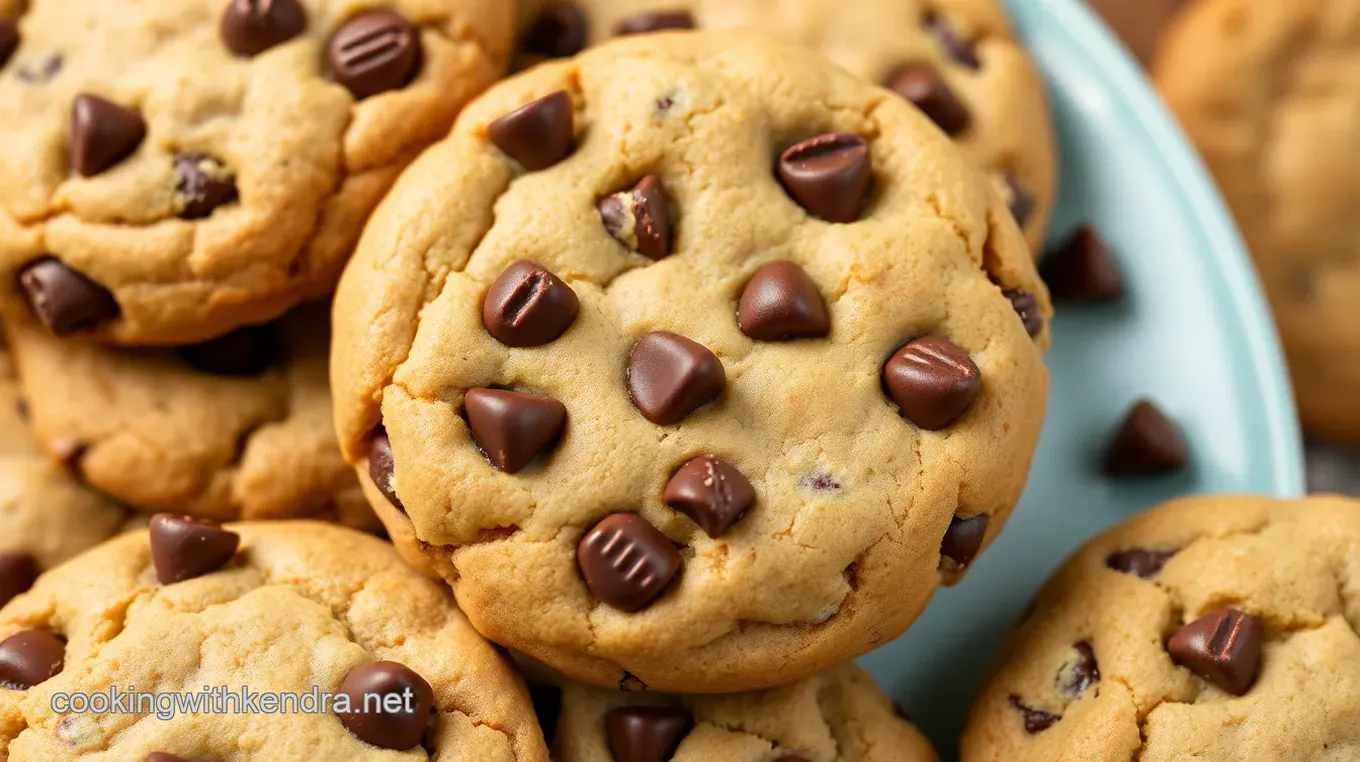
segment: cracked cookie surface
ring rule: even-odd
[[[737,32],[698,32],[614,42],[507,80],[468,108],[451,135],[414,164],[376,215],[337,294],[332,368],[340,442],[389,532],[408,559],[448,579],[478,630],[582,681],[612,687],[624,682],[670,691],[738,691],[775,685],[834,666],[902,633],[941,583],[952,583],[1001,529],[1023,487],[1045,407],[1045,318],[1032,338],[1005,293],[1025,290],[1047,317],[1047,294],[1002,198],[922,114],[804,49]]]
[[[394,0],[379,11],[354,0],[166,0],[136,3],[125,0],[0,0],[0,24],[17,34],[17,45],[0,64],[0,119],[7,137],[0,145],[0,218],[0,306],[12,315],[34,310],[59,334],[88,333],[101,341],[130,345],[172,345],[202,341],[242,325],[272,320],[294,305],[329,293],[372,208],[417,151],[446,132],[459,108],[502,74],[516,23],[514,5],[496,0]]]
[[[1264,762],[1325,762],[1360,759],[1360,503],[1334,496],[1285,501],[1253,497],[1198,497],[1166,504],[1108,531],[1080,550],[1046,586],[996,657],[994,672],[972,711],[962,744],[964,762],[1104,762],[1249,759]]]

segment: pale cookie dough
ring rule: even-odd
[[[372,531],[381,528],[335,443],[327,369],[328,304],[298,308],[275,324],[245,329],[196,347],[173,350],[131,350],[53,338],[30,321],[15,321],[8,332],[20,370],[34,432],[44,450],[91,485],[144,511],[171,511],[218,519],[321,518]]]
[[[1280,502],[1262,497],[1196,497],[1166,504],[1110,530],[1083,547],[1046,586],[996,657],[994,672],[973,709],[962,742],[962,762],[1228,762],[1337,762],[1360,759],[1360,543],[1360,503],[1332,496]]]
[[[150,532],[130,533],[43,576],[30,593],[15,600],[0,613],[0,678],[23,678],[24,685],[0,685],[0,757],[13,762],[55,762],[78,759],[145,760],[153,751],[176,755],[169,759],[234,761],[431,759],[443,762],[546,762],[548,756],[526,691],[506,659],[472,629],[445,588],[408,568],[385,542],[343,528],[312,522],[242,523],[223,527],[239,536],[239,548],[221,528],[189,526],[185,536],[158,538],[155,518]],[[237,710],[172,716],[134,707],[128,712],[56,712],[50,707],[57,694],[96,694],[134,686],[139,693],[204,695],[204,689],[304,695],[350,693],[356,676],[379,669],[400,686],[429,684],[429,720],[408,715],[384,727],[381,715],[343,721],[334,711],[301,708],[278,712]],[[181,574],[182,582],[162,583],[164,571],[187,572],[180,564],[201,561],[204,547],[214,552],[216,564]],[[202,541],[185,555],[158,542],[186,536]],[[48,660],[34,657],[50,652],[60,661],[55,676]],[[419,687],[412,687],[412,706],[421,708]]]
[[[915,109],[805,50],[739,32],[697,32],[615,42],[503,82],[469,108],[451,135],[414,164],[376,214],[336,297],[332,375],[342,448],[359,469],[370,498],[404,553],[447,578],[479,631],[587,683],[683,692],[741,691],[781,684],[832,667],[897,636],[912,622],[940,583],[952,583],[1002,528],[1022,491],[1045,409],[1048,298],[1004,201],[952,144]]]
[[[1036,257],[1041,250],[1057,184],[1054,137],[1041,78],[1014,33],[999,0],[663,0],[541,0],[540,22],[520,34],[520,65],[551,56],[567,55],[627,32],[689,26],[700,29],[750,28],[812,47],[859,76],[896,91],[922,106],[990,176],[1009,201]],[[902,77],[908,66],[920,66],[913,76]]]
[[[559,762],[639,762],[660,759],[678,762],[936,762],[938,756],[917,729],[900,716],[869,675],[855,665],[846,665],[781,687],[754,693],[707,695],[662,695],[591,688],[568,682],[531,688],[555,758]]]
[[[99,340],[129,345],[173,345],[202,341],[240,326],[272,320],[294,305],[329,293],[371,210],[415,153],[446,132],[460,108],[504,72],[518,16],[514,4],[500,0],[391,0],[378,4],[346,0],[0,0],[0,204],[0,264],[0,307],[12,316],[35,308],[58,334],[91,333]],[[7,34],[18,46],[5,52]]]
[[[1360,5],[1350,0],[1300,0],[1296,2],[1257,2],[1253,0],[1202,0],[1188,4],[1166,33],[1155,67],[1157,85],[1204,157],[1234,213],[1254,257],[1281,332],[1304,425],[1314,435],[1360,442],[1360,326],[1351,316],[1360,291],[1360,155],[1355,149],[1355,135],[1360,132]]]

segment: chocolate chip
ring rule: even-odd
[[[573,152],[576,144],[573,129],[574,112],[571,97],[567,91],[560,90],[529,103],[496,119],[486,126],[488,138],[504,153],[530,171],[539,171],[560,162]]]
[[[942,540],[940,551],[942,557],[952,562],[958,570],[968,566],[978,553],[984,541],[990,518],[986,513],[979,515],[965,518],[957,517],[953,518]]]
[[[822,338],[829,333],[829,318],[826,304],[815,283],[801,267],[791,261],[777,261],[762,266],[743,289],[738,308],[738,323],[742,333],[753,339],[764,341],[781,341],[799,338]]]
[[[472,434],[480,448],[494,467],[503,472],[513,474],[522,469],[540,453],[555,443],[564,428],[566,417],[565,405],[552,397],[477,387],[466,392],[465,410]]]
[[[200,219],[210,216],[215,209],[236,199],[237,193],[234,175],[217,160],[206,155],[177,155],[172,163],[176,180],[176,201],[179,208],[178,216],[183,219]]]
[[[389,435],[381,424],[371,434],[368,452],[369,474],[374,484],[394,507],[405,513],[404,506],[396,494],[394,484],[394,461]]]
[[[41,66],[36,68],[25,64],[19,68],[16,75],[19,80],[27,84],[44,84],[52,80],[62,70],[64,63],[64,57],[59,53],[51,53],[43,58]]]
[[[1011,706],[1022,713],[1025,731],[1030,734],[1036,734],[1046,730],[1062,718],[1061,717],[1048,712],[1032,708],[1024,704],[1018,696],[1012,694],[1008,697]]]
[[[811,762],[807,758],[795,755],[787,755],[779,758],[776,762]]]
[[[1106,453],[1104,468],[1108,475],[1118,477],[1158,475],[1175,471],[1185,467],[1189,461],[1188,446],[1180,429],[1149,400],[1139,400],[1127,413]]]
[[[81,176],[89,177],[105,171],[131,155],[146,137],[146,125],[138,111],[124,107],[94,95],[80,94],[75,97],[71,111],[69,154],[70,166]]]
[[[1013,308],[1022,321],[1027,333],[1031,337],[1036,337],[1043,331],[1044,319],[1036,298],[1027,292],[1016,290],[1008,290],[1003,292],[1011,303]]]
[[[1239,696],[1244,695],[1254,683],[1259,672],[1264,640],[1264,628],[1256,617],[1234,608],[1224,607],[1213,611],[1179,629],[1167,642],[1167,650],[1173,661],[1227,692]]]
[[[1178,550],[1168,550],[1136,548],[1114,553],[1107,557],[1106,564],[1109,568],[1122,573],[1131,574],[1144,579],[1150,579],[1156,576],[1170,559],[1176,554]]]
[[[645,520],[635,515],[618,513],[607,516],[585,534],[578,545],[577,558],[581,574],[591,593],[610,606],[628,612],[644,609],[661,593],[680,570],[681,557],[669,539]]]
[[[0,553],[0,608],[14,598],[30,589],[38,577],[39,571],[35,557],[28,553],[14,551]]]
[[[1091,686],[1099,682],[1100,672],[1093,648],[1089,642],[1083,641],[1073,645],[1074,658],[1063,665],[1055,681],[1058,690],[1073,698],[1079,697]]]
[[[964,350],[946,338],[932,335],[910,341],[891,356],[884,366],[882,374],[884,388],[906,418],[922,429],[934,431],[947,427],[967,410],[979,392],[981,384],[980,370]]]
[[[707,348],[687,338],[669,332],[657,331],[644,335],[631,350],[627,370],[627,387],[631,400],[644,417],[659,425],[669,425],[677,423],[703,406],[717,399],[725,389],[726,373],[720,360]]]
[[[65,643],[49,631],[37,629],[27,629],[19,632],[0,642],[0,685],[15,690],[24,690],[40,684],[60,673],[64,667]]]
[[[143,758],[143,762],[189,762],[189,760],[174,754],[160,751],[156,751],[149,754]]]
[[[644,176],[633,188],[602,198],[596,206],[606,230],[617,240],[632,251],[640,253],[656,262],[671,254],[671,228],[669,195],[660,179],[654,175]]]
[[[240,535],[224,529],[214,522],[206,519],[161,513],[154,515],[149,522],[151,552],[158,579],[162,584],[169,585],[198,577],[219,570],[233,558],[240,542]]]
[[[614,29],[615,36],[625,36],[671,30],[684,30],[693,29],[697,26],[690,11],[678,10],[676,11],[658,11],[636,14],[617,23]]]
[[[971,69],[977,69],[981,66],[976,54],[975,44],[961,35],[951,22],[942,16],[933,14],[927,17],[924,24],[925,28],[935,40],[955,62]]]
[[[92,328],[118,316],[120,309],[111,292],[54,257],[43,257],[28,264],[19,271],[17,278],[20,287],[33,314],[56,336],[66,336]]]
[[[672,757],[680,743],[694,724],[692,716],[684,709],[660,707],[622,707],[611,710],[605,717],[610,749],[616,762],[664,762]]]
[[[582,12],[576,4],[567,0],[554,0],[544,6],[535,22],[524,35],[521,42],[521,50],[548,58],[561,58],[573,56],[585,48],[587,40],[587,22]]]
[[[238,57],[249,58],[300,35],[306,26],[306,14],[298,0],[230,0],[219,24],[219,33],[226,47]]]
[[[859,218],[872,178],[868,143],[860,136],[844,133],[827,133],[803,141],[789,148],[782,154],[778,166],[778,176],[789,195],[811,214],[831,223],[849,223]]]
[[[0,67],[4,66],[19,44],[20,36],[16,21],[0,18]]]
[[[357,738],[371,745],[392,750],[406,750],[419,746],[434,708],[434,693],[429,683],[414,671],[402,664],[390,661],[379,661],[358,666],[351,670],[340,685],[339,693],[348,699],[350,712],[336,712],[341,724]]]
[[[1048,254],[1041,263],[1040,274],[1049,289],[1054,303],[1094,303],[1116,301],[1123,297],[1125,289],[1120,268],[1095,230],[1089,226],[1082,226],[1076,230],[1062,246]]]
[[[686,462],[670,480],[664,491],[664,501],[672,508],[690,517],[711,537],[718,537],[751,506],[755,498],[755,491],[749,480],[735,467],[728,462],[710,455],[703,455]]]
[[[885,81],[885,87],[895,92],[918,108],[949,136],[958,136],[970,126],[971,118],[967,109],[937,71],[931,66],[924,64],[911,64],[898,69]]]
[[[553,745],[563,706],[563,692],[561,688],[551,685],[534,685],[529,688],[531,700],[537,720],[549,747]]]
[[[215,375],[231,377],[252,377],[259,376],[279,361],[282,350],[276,326],[271,325],[243,327],[220,337],[199,344],[182,347],[176,350],[181,359],[195,369]]]
[[[418,33],[403,17],[391,11],[377,10],[358,15],[345,22],[332,37],[327,47],[326,72],[329,77],[350,91],[355,98],[360,100],[385,92],[402,88],[411,82],[418,73],[422,52]]]
[[[1018,226],[1025,227],[1031,219],[1036,208],[1037,200],[1033,193],[1027,190],[1013,172],[1007,171],[1004,176],[1006,195],[1009,209]]]
[[[500,342],[510,347],[533,347],[550,343],[562,335],[573,323],[579,312],[579,299],[568,285],[542,266],[527,260],[519,260],[510,265],[491,285],[483,301],[482,319],[485,329]]]

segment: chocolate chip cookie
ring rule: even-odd
[[[879,0],[852,2],[837,0],[543,0],[535,22],[520,35],[519,65],[574,54],[586,47],[620,36],[674,29],[753,29],[812,47],[859,76],[886,87],[918,107],[985,169],[1007,200],[1037,258],[1043,240],[1056,186],[1055,147],[1042,81],[1013,32],[1000,2],[989,0]]]
[[[1004,201],[965,157],[916,110],[804,49],[739,32],[695,32],[613,42],[503,82],[469,108],[451,134],[414,164],[377,212],[339,289],[332,374],[341,442],[395,541],[450,582],[480,631],[584,682],[685,692],[753,690],[827,669],[902,633],[941,582],[953,582],[1003,526],[1021,492],[1045,408],[1048,298]]]
[[[222,527],[207,521],[162,514],[153,518],[148,531],[130,533],[42,576],[31,592],[0,612],[0,754],[13,762],[74,760],[96,756],[121,760],[391,760],[395,750],[423,758],[469,762],[547,762],[547,752],[526,691],[508,662],[470,627],[445,588],[407,567],[386,543],[345,528],[312,522],[242,523]],[[165,696],[166,706],[127,696],[132,690],[145,697]],[[128,704],[110,704],[117,690]],[[197,696],[199,711],[182,709]]]
[[[322,518],[373,531],[380,527],[335,442],[327,371],[328,305],[302,307],[275,323],[241,329],[203,344],[163,350],[111,348],[80,341],[57,339],[31,321],[13,321],[8,332],[20,370],[32,425],[43,450],[89,485],[145,511],[166,510],[219,519]]]
[[[676,696],[592,688],[569,682],[536,686],[530,689],[555,758],[561,762],[644,762],[652,759],[685,762],[937,762],[930,744],[913,725],[901,718],[867,673],[852,665],[847,665],[768,691],[738,694]]]
[[[1360,156],[1352,149],[1360,120],[1360,7],[1347,0],[1263,3],[1240,0],[1205,0],[1188,4],[1166,32],[1155,66],[1158,87],[1213,171],[1252,252],[1283,339],[1304,426],[1310,433],[1360,443],[1360,398],[1353,392],[1360,380],[1360,329],[1349,315],[1360,292],[1360,218],[1354,213],[1360,198]]]
[[[964,762],[1169,762],[1173,760],[1300,762],[1360,759],[1360,544],[1360,503],[1332,496],[1288,501],[1252,497],[1199,497],[1166,504],[1109,531],[1082,548],[1047,585],[998,655],[994,673],[974,706],[962,745]]]
[[[269,321],[301,301],[329,293],[371,210],[412,155],[447,131],[460,107],[501,75],[514,35],[516,8],[501,0],[390,1],[374,6],[313,0],[31,0],[0,3],[0,110],[0,210],[11,220],[0,228],[0,306],[12,315],[30,310],[55,335],[90,334],[102,341],[133,345],[171,345],[204,341],[244,325]]]

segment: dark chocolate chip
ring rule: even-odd
[[[576,146],[573,128],[574,113],[571,97],[567,91],[561,90],[533,101],[487,124],[487,137],[504,153],[530,171],[545,169],[563,160],[573,152]]]
[[[176,180],[176,198],[180,206],[179,217],[185,219],[200,219],[210,216],[215,209],[236,199],[237,191],[234,175],[216,159],[201,155],[179,155],[174,158],[173,167]]]
[[[811,762],[807,758],[796,755],[787,755],[779,758],[776,762]]]
[[[227,564],[235,554],[240,542],[240,535],[222,528],[216,523],[206,519],[161,513],[152,517],[149,524],[151,552],[158,579],[163,584],[168,585],[199,577],[217,571]]]
[[[577,558],[582,577],[592,594],[612,607],[629,612],[643,609],[659,596],[680,570],[681,557],[668,538],[646,521],[636,515],[619,513],[607,516],[585,534],[578,545]]]
[[[564,427],[566,419],[566,408],[561,402],[551,397],[496,389],[476,388],[466,392],[465,410],[472,434],[480,448],[494,467],[506,473],[516,473],[557,441]]]
[[[828,335],[830,327],[827,306],[816,284],[802,268],[790,261],[777,261],[762,266],[743,289],[738,308],[738,323],[742,333],[751,338],[763,341],[781,341],[800,338],[820,338]]]
[[[59,53],[50,53],[42,59],[41,67],[35,67],[28,65],[20,66],[16,75],[19,80],[27,84],[44,84],[54,79],[64,66],[64,57]]]
[[[1014,310],[1020,318],[1029,336],[1036,337],[1042,332],[1044,324],[1044,317],[1039,307],[1037,299],[1032,295],[1026,292],[1018,290],[1008,290],[1003,293],[1011,303]]]
[[[181,359],[195,369],[215,375],[241,378],[259,376],[279,361],[282,349],[275,325],[246,326],[220,337],[199,344],[182,347],[176,350]]]
[[[674,11],[658,11],[636,14],[617,23],[614,29],[615,36],[625,36],[671,30],[684,30],[693,29],[697,26],[690,11],[680,10]]]
[[[1116,301],[1124,296],[1125,288],[1121,270],[1101,238],[1091,226],[1082,226],[1076,230],[1064,244],[1046,256],[1040,265],[1040,275],[1049,288],[1054,303],[1094,303]]]
[[[530,696],[537,720],[549,747],[553,745],[563,706],[563,692],[561,688],[551,685],[535,685],[530,687]]]
[[[553,0],[544,6],[535,22],[521,39],[521,50],[548,58],[561,58],[573,56],[585,48],[587,40],[587,22],[579,6],[568,0]]]
[[[98,174],[117,164],[132,154],[147,135],[146,125],[139,112],[119,105],[95,95],[81,94],[75,97],[71,108],[69,154],[70,165],[77,174],[87,177]]]
[[[957,516],[952,519],[941,543],[940,553],[942,557],[952,562],[956,568],[965,568],[975,558],[982,546],[991,517],[985,513],[975,516],[963,518]]]
[[[1170,559],[1176,554],[1178,550],[1149,549],[1136,548],[1128,550],[1116,552],[1107,557],[1106,564],[1109,568],[1122,573],[1131,574],[1144,579],[1150,579],[1156,576]]]
[[[1073,646],[1074,658],[1063,665],[1056,678],[1056,685],[1059,691],[1073,698],[1079,697],[1090,687],[1100,681],[1100,674],[1097,660],[1090,642],[1082,641]]]
[[[644,176],[633,188],[602,198],[596,206],[606,230],[617,240],[632,251],[643,254],[656,262],[671,254],[671,228],[669,195],[660,179],[654,175]]]
[[[884,388],[906,418],[922,429],[934,431],[947,427],[967,410],[978,394],[981,386],[980,370],[964,350],[944,337],[930,335],[910,341],[892,355],[884,365],[882,375]]]
[[[689,712],[678,708],[656,707],[622,707],[611,710],[606,717],[606,725],[609,743],[615,762],[665,762],[670,759],[693,725],[693,719]]]
[[[351,670],[340,685],[339,694],[347,697],[350,712],[336,712],[342,725],[358,739],[374,746],[395,750],[406,750],[419,746],[434,708],[434,693],[429,683],[414,671],[402,664],[390,661],[379,661],[358,666]]]
[[[1213,611],[1179,629],[1167,642],[1167,650],[1173,661],[1227,692],[1239,696],[1244,695],[1255,681],[1260,669],[1265,632],[1257,617],[1233,608],[1225,607]]]
[[[711,537],[718,537],[751,506],[755,498],[755,491],[749,480],[734,466],[723,460],[710,455],[703,455],[686,462],[670,480],[664,491],[664,500],[672,508],[690,517]]]
[[[60,673],[64,667],[65,643],[47,630],[30,629],[19,632],[0,642],[0,685],[15,690],[24,690],[40,684]]]
[[[149,754],[143,758],[143,762],[190,762],[187,759],[171,753],[160,751],[156,751]]]
[[[1120,477],[1157,475],[1176,471],[1186,466],[1189,460],[1188,446],[1182,432],[1166,415],[1149,400],[1139,400],[1127,413],[1106,453],[1104,468],[1108,475]]]
[[[394,461],[389,435],[381,424],[371,434],[368,451],[369,473],[374,484],[394,507],[405,513],[404,506],[396,494],[394,484]]]
[[[658,425],[669,425],[677,423],[703,406],[717,399],[725,390],[726,374],[721,361],[703,345],[673,333],[658,331],[645,334],[631,350],[627,370],[627,387],[631,400],[644,417]]]
[[[422,52],[420,39],[416,29],[398,14],[387,10],[375,10],[358,15],[345,22],[332,37],[327,47],[326,72],[329,77],[350,91],[355,98],[360,100],[382,93],[403,88],[415,78],[419,70]]]
[[[93,328],[118,316],[121,311],[111,292],[54,257],[43,257],[28,264],[19,271],[17,278],[20,287],[33,314],[56,336],[66,336]]]
[[[491,285],[483,301],[482,319],[485,329],[500,342],[510,347],[533,347],[550,343],[562,335],[573,323],[579,312],[579,300],[569,286],[545,268],[527,260],[519,260],[510,265]]]
[[[1019,227],[1024,228],[1031,219],[1037,206],[1037,200],[1034,194],[1026,189],[1014,173],[1007,171],[1004,176],[1004,180],[1008,205],[1012,215]]]
[[[306,27],[306,14],[298,0],[230,0],[220,20],[219,31],[221,38],[228,49],[238,57],[249,58],[300,35]]]
[[[971,120],[969,112],[940,74],[932,67],[926,64],[911,64],[898,69],[886,80],[885,85],[918,108],[949,136],[957,136],[969,127]]]
[[[0,553],[0,608],[14,598],[30,589],[38,577],[39,571],[36,559],[32,554],[14,551]]]
[[[812,215],[831,223],[849,223],[859,218],[872,177],[868,142],[859,136],[845,133],[827,133],[803,141],[787,149],[780,158],[777,169],[779,178],[789,195]]]
[[[19,45],[20,39],[17,22],[7,19],[0,19],[0,67],[4,66]]]
[[[978,69],[980,65],[974,42],[962,36],[952,23],[942,16],[934,14],[926,18],[924,26],[934,39],[946,52],[953,61],[971,69]]]
[[[1008,697],[1011,706],[1022,713],[1025,731],[1032,735],[1046,730],[1061,719],[1060,716],[1044,711],[1032,708],[1024,704],[1018,696],[1012,694]]]

